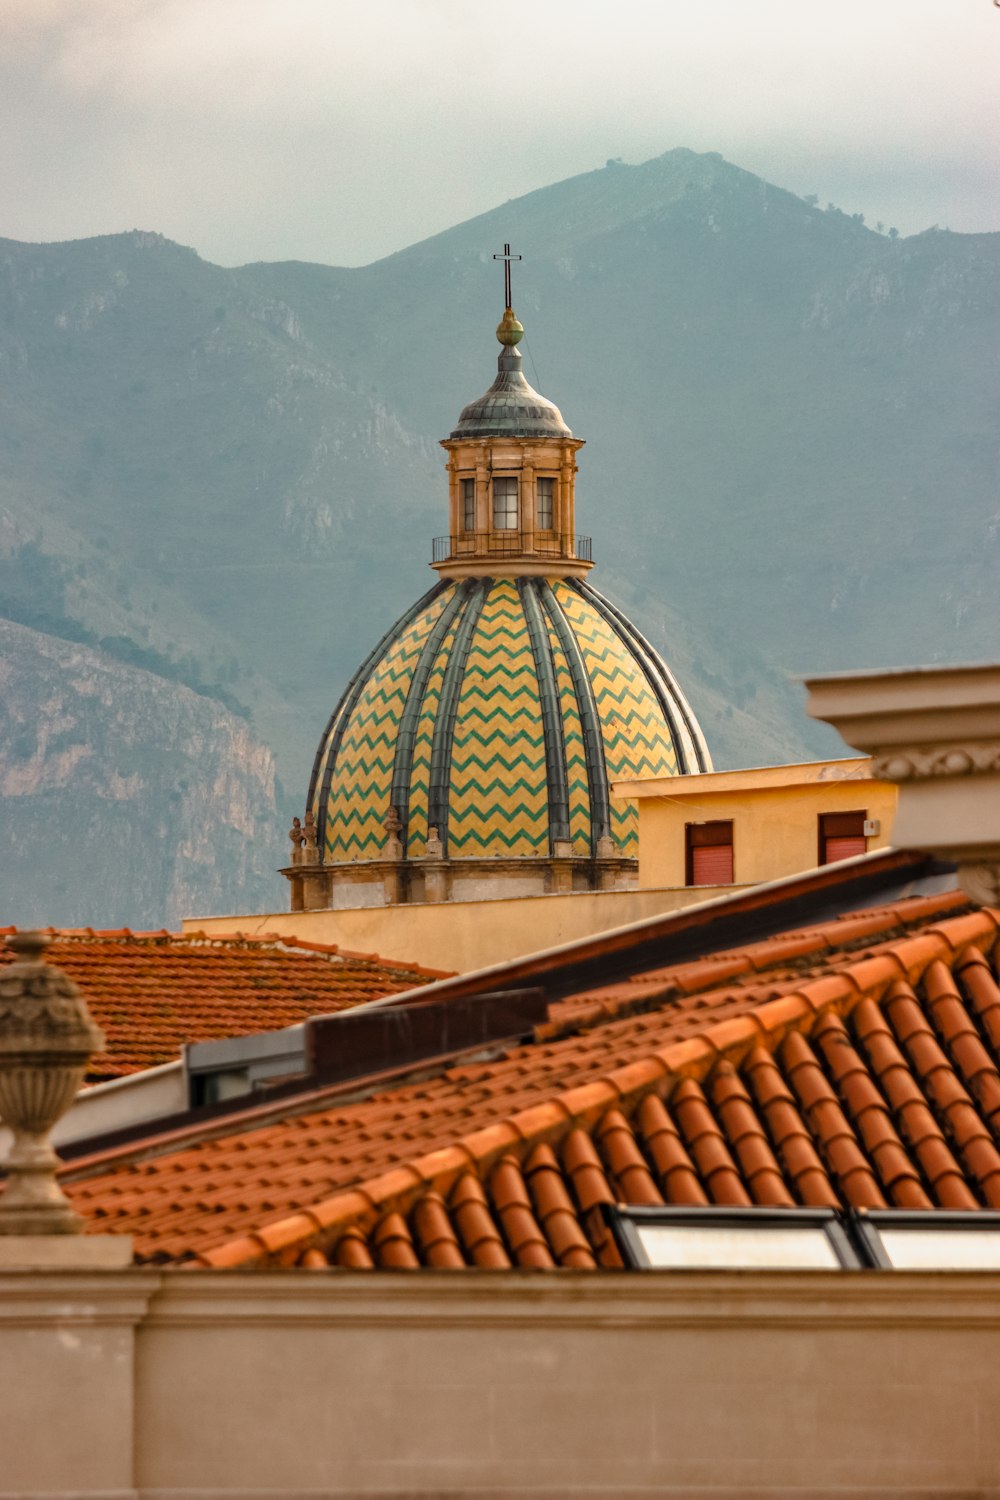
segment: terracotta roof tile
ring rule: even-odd
[[[93,1081],[122,1076],[178,1059],[184,1044],[279,1029],[316,1015],[333,1013],[385,995],[400,993],[442,975],[415,965],[391,963],[374,955],[350,955],[334,946],[301,942],[293,937],[209,937],[161,932],[136,934],[127,929],[109,931],[48,929],[53,939],[45,957],[79,984],[94,1018],[107,1035],[107,1051],[92,1058],[88,1077]],[[14,953],[0,946],[0,965],[13,961]],[[0,938],[16,931],[4,928]]]
[[[700,1180],[697,1169],[663,1103],[657,1095],[650,1093],[642,1100],[636,1115],[639,1137],[651,1162],[665,1202],[682,1205],[707,1205],[708,1198]]]
[[[661,963],[654,998],[630,979],[604,994],[598,1019],[576,996],[554,1005],[552,1022],[529,1041],[490,1059],[461,1061],[417,1082],[375,1088],[370,1095],[257,1125],[251,1118],[185,1143],[177,1141],[66,1171],[67,1188],[94,1226],[129,1229],[143,1258],[224,1265],[284,1263],[296,1254],[312,1267],[320,1250],[332,1266],[607,1266],[619,1263],[598,1208],[606,1201],[944,1207],[1000,1206],[1000,1153],[995,1142],[1000,1067],[996,924],[991,914],[964,912],[954,896],[895,903],[814,929],[808,940],[775,943],[775,965],[765,968],[766,944],[755,946],[753,965],[731,955],[701,965],[704,990],[688,992]]]
[[[493,1216],[493,1212],[485,1190],[479,1179],[471,1174],[466,1174],[455,1183],[450,1199],[454,1223],[460,1240],[471,1264],[485,1268],[508,1268],[511,1263]]]
[[[794,1206],[794,1201],[785,1184],[779,1165],[747,1091],[735,1067],[725,1059],[714,1069],[711,1096],[724,1137],[731,1143],[754,1202],[776,1206]]]
[[[619,1109],[609,1109],[594,1131],[594,1140],[617,1190],[616,1195],[619,1200],[637,1204],[663,1204],[663,1198],[655,1183],[651,1172],[629,1124]]]
[[[521,1266],[538,1269],[550,1269],[555,1262],[540,1226],[534,1214],[532,1202],[518,1163],[512,1156],[504,1156],[494,1168],[489,1181],[489,1196],[503,1233],[512,1263]]]
[[[592,1269],[596,1264],[593,1252],[580,1226],[556,1156],[549,1146],[541,1143],[530,1152],[525,1164],[525,1174],[535,1208],[536,1216],[556,1260],[561,1266]]]
[[[399,1212],[391,1212],[380,1220],[372,1236],[372,1241],[376,1262],[382,1269],[419,1269],[420,1261],[405,1219]]]
[[[357,1227],[351,1226],[341,1235],[336,1247],[334,1264],[347,1269],[374,1269],[375,1265],[366,1237]],[[312,1266],[313,1259],[319,1252],[312,1248],[306,1252]]]

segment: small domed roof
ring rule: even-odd
[[[497,331],[504,346],[499,356],[497,378],[486,393],[463,409],[457,425],[450,435],[452,439],[501,436],[566,438],[573,436],[558,408],[532,388],[522,373],[520,352],[510,340],[521,336],[520,325],[512,330],[512,325],[502,322]]]
[[[610,799],[611,781],[712,770],[699,724],[662,659],[620,612],[583,580],[533,577],[473,577],[440,583],[397,622],[359,669],[328,723],[317,753],[309,795],[323,861],[330,863],[384,859],[387,814],[394,807],[407,857],[425,855],[430,828],[437,828],[447,858],[548,856],[556,840],[570,840],[575,855],[593,855],[600,839],[611,835],[620,854],[634,857],[638,849],[636,807]]]

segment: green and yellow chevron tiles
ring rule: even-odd
[[[483,604],[466,666],[458,701],[452,748],[448,827],[448,852],[450,856],[544,854],[549,852],[547,780],[544,737],[538,683],[526,620],[514,582],[503,578],[494,583]]]
[[[645,776],[665,776],[678,773],[676,758],[667,722],[642,671],[624,643],[592,605],[562,580],[552,583],[553,592],[577,638],[593,688],[603,739],[608,781]],[[633,856],[637,847],[637,816],[634,806],[611,801],[612,834],[622,853]]]
[[[325,811],[324,859],[329,863],[379,859],[386,845],[384,824],[394,783],[409,785],[406,855],[419,858],[426,850],[431,762],[449,667],[464,618],[476,622],[458,689],[451,739],[446,853],[453,859],[550,853],[549,794],[541,694],[528,624],[515,580],[501,578],[448,586],[404,628],[369,673],[356,702],[350,697],[326,739],[327,757],[340,726],[342,730]],[[554,580],[551,593],[575,639],[594,694],[606,780],[677,774],[677,758],[663,711],[633,652],[599,608],[567,582]],[[586,734],[588,717],[577,700],[571,663],[550,618],[543,611],[544,639],[551,656],[562,734],[571,841],[576,852],[589,851],[594,840]],[[611,830],[621,853],[634,855],[637,843],[635,809],[611,802]],[[435,646],[431,632],[461,587],[463,602]],[[412,756],[397,741],[406,707],[413,734]],[[416,668],[426,650],[433,653],[415,680]],[[322,786],[322,756],[316,786]]]
[[[338,753],[326,811],[324,861],[330,862],[381,858],[385,838],[384,823],[388,809],[397,733],[413,673],[428,636],[451,591],[445,591],[393,642],[369,678],[351,716]]]
[[[428,830],[428,807],[431,754],[434,730],[446,666],[451,654],[457,625],[457,618],[442,643],[428,678],[415,734],[413,757],[409,786],[409,811],[407,823],[407,854],[413,858],[425,855]]]
[[[548,625],[548,637],[560,702],[564,740],[571,842],[575,852],[590,852],[591,840],[591,807],[583,729],[569,665],[561,645],[552,628]]]

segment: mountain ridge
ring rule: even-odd
[[[446,490],[438,439],[492,375],[500,285],[490,227],[527,257],[513,282],[529,376],[586,441],[578,484],[578,529],[594,534],[598,585],[634,616],[674,667],[723,766],[836,752],[833,737],[804,721],[794,675],[839,667],[996,655],[997,443],[993,419],[1000,235],[961,236],[942,229],[893,240],[834,210],[823,210],[717,157],[679,149],[635,167],[614,164],[539,190],[360,268],[285,261],[221,268],[150,230],[39,247],[0,240],[0,612],[31,619],[31,558],[45,557],[35,589],[54,597],[70,630],[117,643],[245,713],[278,760],[280,818],[300,809],[313,748],[340,689],[372,643],[427,585],[430,536],[446,529]]]

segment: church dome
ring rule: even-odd
[[[360,665],[328,722],[316,754],[304,822],[293,820],[290,878],[293,909],[456,900],[627,888],[637,876],[637,817],[634,807],[610,797],[613,782],[709,771],[713,768],[699,726],[663,660],[627,619],[587,582],[593,566],[591,539],[576,533],[575,475],[583,440],[574,436],[557,407],[527,385],[516,346],[525,332],[510,303],[510,245],[504,246],[506,308],[496,332],[501,346],[497,378],[484,396],[466,406],[443,448],[447,455],[448,533],[433,539],[431,564],[441,580],[396,623]]]
[[[445,859],[551,855],[557,842],[569,841],[574,855],[593,856],[609,834],[619,855],[636,856],[636,810],[609,797],[613,780],[711,770],[711,762],[698,724],[663,660],[632,625],[584,579],[529,576],[477,576],[442,580],[397,622],[369,655],[337,705],[318,748],[309,795],[321,860],[327,865],[383,859],[389,808],[395,809],[405,859],[426,854],[429,830],[436,829]]]

